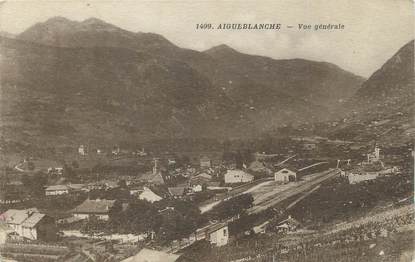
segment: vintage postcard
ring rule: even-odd
[[[0,261],[37,262],[283,262],[415,262],[414,180],[415,96],[414,52],[415,16],[414,2],[407,0],[228,0],[135,1],[131,0],[5,0],[0,3]]]

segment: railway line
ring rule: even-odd
[[[309,190],[327,180],[336,176],[341,172],[337,169],[331,169],[323,173],[312,180],[307,181],[295,187],[292,187],[271,196],[263,200],[248,210],[248,214],[252,214],[260,212],[279,203],[284,200],[301,193]]]

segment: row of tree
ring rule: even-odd
[[[244,213],[245,210],[252,207],[254,199],[251,194],[242,194],[232,198],[228,200],[222,202],[217,205],[211,210],[207,213],[208,217],[212,220],[221,220],[232,217],[239,216]]]
[[[151,203],[143,200],[136,199],[124,204],[120,201],[116,201],[109,214],[109,222],[103,222],[96,219],[91,219],[83,226],[82,231],[88,233],[100,232],[103,228],[110,233],[133,233],[138,234],[154,232],[157,240],[162,243],[168,242],[188,236],[193,233],[203,224],[207,222],[202,216],[198,207],[188,201],[176,200],[163,200],[155,203]]]

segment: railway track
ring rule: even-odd
[[[279,203],[284,200],[301,193],[305,191],[309,191],[314,187],[329,179],[334,177],[341,172],[337,169],[333,169],[323,173],[323,174],[310,181],[308,181],[295,187],[287,189],[286,190],[272,196],[257,204],[253,207],[248,210],[249,214],[257,213],[275,205]]]

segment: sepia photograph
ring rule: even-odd
[[[168,0],[5,0],[0,2],[0,262],[376,262],[415,262],[414,170],[415,148],[415,71],[414,66],[415,2],[407,0]]]

